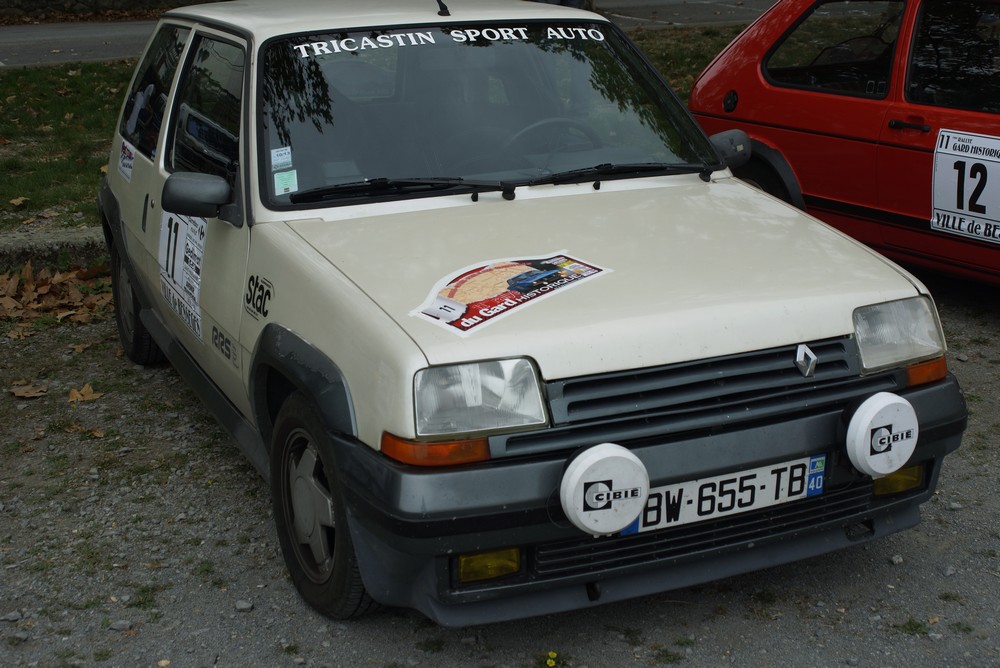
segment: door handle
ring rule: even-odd
[[[928,133],[932,130],[929,125],[917,123],[912,123],[896,119],[891,119],[888,124],[890,129],[913,129],[918,130],[924,133]]]

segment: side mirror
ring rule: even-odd
[[[233,196],[232,189],[225,179],[216,175],[187,172],[177,172],[168,177],[162,190],[161,205],[164,210],[173,213],[195,217],[212,218],[219,217],[221,208],[231,202]]]
[[[712,135],[709,139],[720,155],[728,168],[733,169],[745,165],[751,158],[751,144],[748,136],[743,130],[733,129]]]

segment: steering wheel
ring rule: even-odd
[[[509,153],[523,141],[542,130],[560,128],[564,131],[575,131],[583,135],[590,144],[590,148],[598,148],[602,146],[602,142],[600,138],[590,126],[570,118],[564,117],[548,117],[525,126],[510,137],[500,149],[501,154]],[[560,149],[556,148],[553,152]]]

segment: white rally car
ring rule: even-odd
[[[120,337],[128,358],[144,365],[168,357],[271,485],[278,534],[292,580],[308,603],[333,618],[355,617],[378,604],[413,607],[445,625],[472,624],[599,605],[829,552],[912,526],[935,487],[944,457],[959,447],[967,413],[960,389],[945,365],[945,344],[934,303],[918,280],[854,241],[733,178],[729,169],[746,159],[745,134],[703,135],[661,77],[617,27],[595,14],[550,4],[502,0],[236,1],[171,10],[158,24],[124,102],[99,203],[110,249]]]

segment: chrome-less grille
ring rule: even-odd
[[[627,446],[682,433],[690,434],[705,430],[717,431],[756,421],[786,419],[789,415],[843,405],[859,397],[898,389],[894,373],[862,377],[856,344],[852,336],[808,343],[817,360],[815,372],[806,378],[795,365],[797,345],[666,366],[553,381],[545,384],[553,426],[540,431],[491,437],[491,450],[494,457],[540,453],[578,447],[582,444],[610,441]]]
[[[808,345],[818,358],[814,375],[807,378],[795,367],[796,346],[792,346],[689,363],[553,382],[546,385],[554,424],[567,424],[590,420],[656,412],[667,408],[689,410],[705,407],[742,406],[751,401],[767,400],[816,390],[821,386],[834,385],[846,378],[854,378],[860,375],[859,364],[853,339],[843,338]]]

